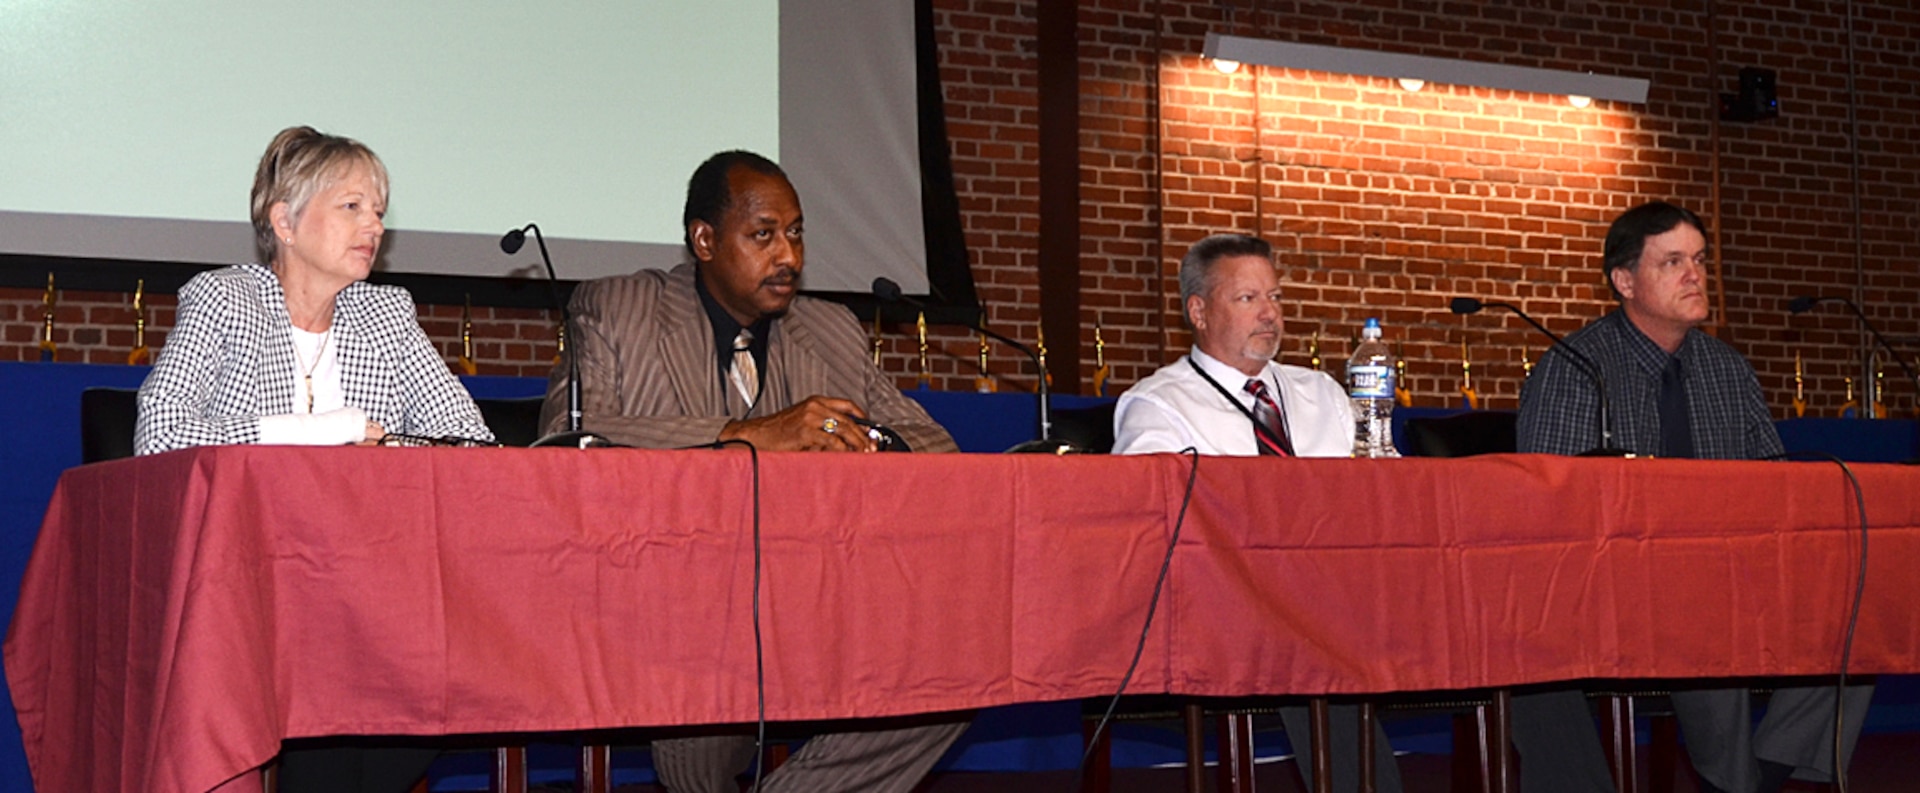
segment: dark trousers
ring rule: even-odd
[[[1328,740],[1331,758],[1331,786],[1335,793],[1351,793],[1358,790],[1359,758],[1358,731],[1358,707],[1354,705],[1335,705],[1330,707]],[[1313,783],[1310,758],[1310,721],[1308,708],[1304,706],[1285,706],[1279,710],[1290,744],[1294,747],[1299,772],[1310,789]],[[1374,723],[1374,762],[1376,790],[1380,793],[1400,793],[1403,787],[1396,757],[1380,722],[1376,719]]]
[[[283,749],[280,758],[278,777],[278,793],[406,793],[424,776],[439,753],[439,749],[423,747],[384,747],[297,744]]]

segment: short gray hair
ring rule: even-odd
[[[1197,295],[1204,296],[1213,286],[1212,266],[1221,259],[1242,256],[1258,256],[1272,262],[1272,246],[1260,238],[1238,234],[1215,234],[1195,243],[1182,259],[1179,272],[1181,316],[1186,319],[1186,307],[1191,297]]]

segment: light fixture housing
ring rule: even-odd
[[[1579,96],[1635,104],[1645,104],[1650,83],[1647,79],[1508,65],[1466,60],[1297,43],[1209,33],[1204,44],[1205,57],[1278,67],[1392,79],[1419,79],[1431,83],[1445,83],[1544,94]]]

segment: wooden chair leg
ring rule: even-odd
[[[1219,790],[1223,793],[1253,793],[1256,789],[1254,774],[1253,716],[1249,714],[1237,714],[1229,713],[1219,717]]]
[[[1204,743],[1205,738],[1204,713],[1202,706],[1197,703],[1190,702],[1183,707],[1183,718],[1187,743],[1187,793],[1206,793],[1205,772]]]
[[[1477,707],[1470,713],[1458,713],[1453,716],[1451,773],[1452,779],[1451,790],[1460,793],[1466,791],[1488,792],[1487,776],[1484,772],[1484,763],[1487,759],[1484,726],[1487,715],[1487,707]]]
[[[1324,697],[1316,697],[1309,700],[1309,727],[1310,760],[1313,780],[1311,793],[1332,793],[1331,776],[1331,752],[1328,740],[1331,734],[1329,701]],[[1296,746],[1296,759],[1298,754]]]
[[[791,745],[785,742],[769,742],[764,748],[761,762],[764,769],[764,775],[770,775],[782,765],[791,757],[792,751]]]
[[[1087,754],[1087,762],[1082,770],[1080,790],[1084,793],[1108,793],[1111,789],[1111,730],[1104,731],[1098,736],[1094,736],[1094,730],[1099,726],[1097,722],[1083,720],[1083,749]]]
[[[1638,763],[1636,716],[1635,699],[1630,696],[1610,696],[1605,698],[1603,705],[1608,732],[1608,756],[1616,787],[1620,793],[1638,793],[1637,767]]]
[[[1511,735],[1511,692],[1505,688],[1494,693],[1487,732],[1488,740],[1487,754],[1490,758],[1489,782],[1488,789],[1494,793],[1511,793],[1515,790]]]
[[[1650,719],[1651,725],[1649,760],[1650,775],[1648,789],[1649,793],[1674,793],[1679,763],[1679,732],[1676,718],[1669,716],[1657,716]]]
[[[590,744],[581,747],[577,777],[579,781],[578,790],[582,793],[611,793],[612,788],[611,775],[611,746],[603,744]]]
[[[525,746],[497,747],[491,789],[497,793],[527,793],[527,751]]]
[[[1362,702],[1357,706],[1359,735],[1358,742],[1358,785],[1359,793],[1376,793],[1376,785],[1374,761],[1377,748],[1374,741],[1375,731],[1375,708],[1371,702]]]

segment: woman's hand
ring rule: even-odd
[[[372,446],[379,445],[380,441],[386,434],[386,430],[377,422],[368,419],[366,423],[365,434],[362,440],[354,445],[361,446]]]

